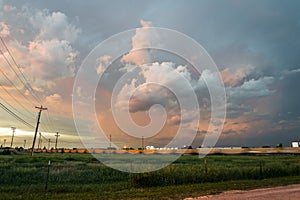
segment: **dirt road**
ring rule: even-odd
[[[229,191],[222,193],[218,195],[214,195],[204,196],[196,198],[187,198],[184,200],[206,200],[204,199],[213,200],[299,200],[300,198],[300,184],[296,184],[298,185],[280,186],[281,187],[268,188],[258,189],[246,191]]]

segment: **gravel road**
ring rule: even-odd
[[[296,184],[296,185],[283,186],[271,188],[267,188],[259,189],[244,191],[237,190],[231,191],[227,191],[217,195],[214,195],[204,196],[196,198],[187,198],[184,200],[207,200],[205,199],[212,200],[299,200],[300,198],[300,184]]]

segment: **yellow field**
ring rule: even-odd
[[[208,149],[204,148],[196,149],[187,149],[165,150],[117,150],[95,149],[68,149],[60,150],[62,149],[54,150],[36,150],[36,152],[51,153],[60,153],[64,150],[64,153],[108,153],[125,154],[123,153],[137,154],[141,153],[148,154],[156,153],[161,154],[202,154],[207,151],[209,150],[209,151],[208,155],[221,154],[235,155],[244,154],[300,154],[300,148],[285,147],[283,148],[216,148]]]

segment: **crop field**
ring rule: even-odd
[[[245,155],[241,156],[235,155],[211,155],[201,159],[196,155],[184,155],[170,165],[157,171],[145,173],[130,173],[118,171],[108,167],[89,154],[65,153],[40,153],[33,156],[27,154],[5,155],[0,155],[0,199],[111,199],[182,199],[186,197],[197,196],[219,193],[225,190],[238,189],[251,189],[261,187],[273,186],[300,183],[300,155],[262,155],[258,156],[252,155]],[[50,159],[51,165],[47,166]],[[128,155],[124,154],[123,157]]]

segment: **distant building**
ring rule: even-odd
[[[149,146],[144,147],[148,150],[178,150],[178,147],[161,147]]]
[[[146,149],[149,150],[155,150],[155,147],[153,146],[146,146]]]
[[[295,148],[299,147],[299,142],[292,142],[291,145],[291,147]]]

